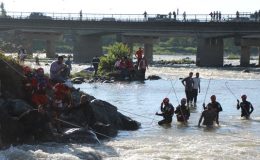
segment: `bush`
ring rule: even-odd
[[[108,49],[108,53],[107,55],[100,58],[99,69],[99,73],[102,74],[105,72],[109,72],[113,71],[115,62],[119,58],[126,57],[130,57],[130,50],[128,46],[122,43],[116,43],[114,44],[109,46]]]
[[[228,59],[230,60],[235,59],[239,59],[240,58],[239,55],[237,55],[232,53],[228,55],[227,58]]]

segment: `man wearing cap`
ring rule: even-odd
[[[164,119],[158,122],[159,125],[168,124],[170,124],[172,121],[172,117],[174,113],[174,108],[172,104],[170,103],[169,102],[169,98],[164,98],[162,103],[161,104],[160,109],[161,107],[161,113],[156,112],[156,115],[163,116]]]
[[[253,105],[248,101],[247,102],[247,97],[246,95],[242,95],[241,97],[242,101],[240,104],[238,99],[237,102],[237,109],[239,110],[241,107],[241,117],[246,117],[244,118],[248,119],[250,118],[250,114],[254,111]]]

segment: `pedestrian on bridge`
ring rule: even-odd
[[[186,12],[184,10],[183,17],[183,21],[186,21]]]
[[[146,21],[147,17],[147,12],[145,11],[143,15],[144,15],[144,18]]]
[[[80,21],[82,21],[82,11],[81,9],[79,15],[80,13]]]

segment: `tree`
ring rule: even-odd
[[[99,73],[106,72],[111,72],[113,70],[114,66],[115,63],[118,58],[126,57],[130,57],[130,51],[129,47],[125,44],[121,43],[116,43],[114,44],[109,46],[108,49],[108,53],[107,55],[100,58],[99,71],[102,71]]]

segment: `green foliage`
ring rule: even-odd
[[[93,73],[91,72],[82,71],[78,72],[74,74],[73,74],[71,78],[80,77],[84,77],[86,79],[91,79],[93,77]]]
[[[108,53],[107,55],[100,58],[99,69],[99,73],[102,73],[109,72],[113,71],[114,65],[117,59],[119,58],[126,57],[130,57],[130,51],[127,45],[126,45],[122,43],[116,43],[107,47]]]
[[[228,59],[230,60],[235,59],[239,59],[240,58],[239,55],[232,53],[228,55],[227,58]]]

